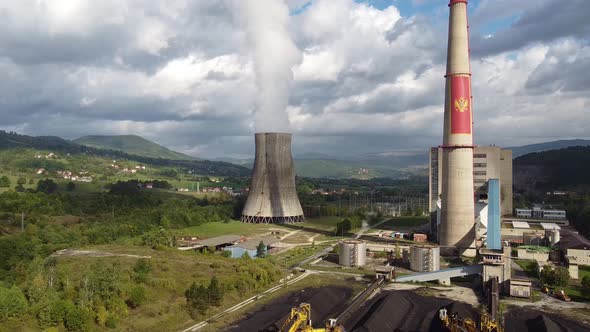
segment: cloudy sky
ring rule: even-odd
[[[57,135],[68,139],[90,134],[137,134],[174,149],[201,157],[249,157],[253,151],[254,113],[259,87],[256,77],[255,51],[242,17],[244,12],[231,0],[100,0],[0,0],[0,128],[30,135]],[[294,154],[356,155],[399,149],[417,149],[440,144],[442,132],[444,80],[448,13],[447,0],[296,0],[288,1],[285,30],[301,53],[294,59],[287,110],[288,124],[294,135]],[[476,144],[517,145],[566,138],[590,138],[590,124],[590,0],[474,0],[469,3],[474,103],[474,139]]]

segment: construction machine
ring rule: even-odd
[[[442,322],[445,327],[451,332],[503,332],[502,328],[494,321],[492,321],[488,315],[484,313],[481,316],[480,324],[480,328],[478,330],[476,323],[472,319],[468,318],[463,318],[457,313],[449,315],[446,308],[439,309],[439,318]]]
[[[313,328],[311,320],[311,305],[308,303],[302,303],[297,307],[292,308],[289,316],[280,329],[279,332],[345,332],[344,327],[341,325],[336,324],[336,320],[330,319],[324,328]]]
[[[559,290],[554,292],[554,296],[559,299],[566,302],[570,302],[571,300],[571,299],[563,290]]]

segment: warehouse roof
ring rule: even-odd
[[[233,246],[238,247],[248,250],[256,250],[261,241],[267,246],[272,245],[278,242],[280,242],[280,239],[270,236],[265,236],[267,237],[263,237],[253,238],[244,242],[238,243]]]
[[[525,229],[529,229],[530,227],[528,223],[527,222],[519,221],[512,221],[513,228]]]
[[[232,244],[238,241],[242,237],[235,235],[221,235],[223,236],[219,236],[201,240],[197,241],[198,244],[204,246],[217,246],[225,244]]]
[[[544,230],[560,230],[561,228],[560,226],[555,223],[541,223],[541,227],[542,226]]]

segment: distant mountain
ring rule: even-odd
[[[550,150],[561,149],[573,146],[590,146],[590,140],[578,139],[573,139],[571,140],[560,140],[547,142],[528,145],[521,146],[517,147],[512,147],[506,148],[513,151],[513,158],[517,158],[517,157],[531,153],[537,152],[541,152]]]
[[[590,151],[590,146],[576,146],[563,149],[553,150],[527,154],[514,159],[513,164],[513,175],[515,189],[536,192],[541,192],[559,190],[567,190],[586,189],[590,187]]]
[[[298,176],[318,178],[343,178],[366,179],[381,177],[387,177],[396,179],[406,177],[408,174],[404,171],[390,167],[377,165],[373,165],[360,161],[350,161],[331,159],[322,159],[318,160],[306,159],[296,159],[294,162],[296,172]]]
[[[171,150],[158,144],[136,135],[129,135],[107,136],[91,135],[93,136],[86,136],[73,140],[74,143],[97,148],[121,151],[131,154],[146,157],[167,159],[174,160],[195,160],[197,158]]]
[[[406,177],[410,175],[419,175],[426,176],[428,164],[428,150],[396,150],[381,153],[347,158],[332,158],[328,156],[316,153],[303,155],[296,155],[294,158],[295,169],[298,176],[318,178],[344,178],[367,179],[379,177],[385,177],[397,179]],[[250,168],[253,166],[254,159],[223,158],[219,160]]]
[[[101,149],[78,144],[68,140],[53,136],[42,136],[38,137],[23,135],[11,132],[0,131],[0,150],[33,149],[49,151],[57,153],[84,154],[115,159],[126,159],[149,165],[177,167],[192,171],[194,174],[203,175],[234,176],[247,176],[251,173],[247,168],[226,162],[202,160],[175,160],[140,156],[116,150]]]

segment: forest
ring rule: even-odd
[[[185,316],[195,318],[206,313],[209,306],[219,306],[225,297],[235,298],[276,281],[281,277],[281,271],[268,260],[244,258],[235,260],[211,253],[181,253],[175,249],[179,229],[211,222],[225,222],[234,217],[234,207],[231,198],[219,197],[200,199],[189,196],[157,193],[139,190],[136,181],[114,183],[108,192],[77,194],[56,191],[48,194],[41,190],[22,192],[8,191],[0,194],[0,221],[2,225],[0,239],[0,326],[19,326],[24,322],[35,329],[52,327],[74,331],[84,331],[98,329],[115,329],[131,310],[140,310],[147,302],[157,300],[161,294],[167,292],[187,303]],[[82,265],[54,255],[58,250],[104,244],[121,244],[125,249],[132,245],[165,253],[161,259],[117,260],[113,261],[95,260],[84,260]],[[202,273],[181,277],[167,262],[168,257],[174,257],[184,264],[197,264],[208,262]],[[228,270],[220,280],[209,280],[212,270]],[[202,296],[211,297],[212,302],[204,301]],[[24,227],[21,231],[21,217]]]

